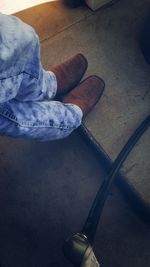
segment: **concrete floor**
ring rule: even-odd
[[[145,117],[149,115],[150,99],[150,92],[149,88],[150,80],[150,68],[146,63],[140,49],[139,42],[140,34],[149,6],[149,0],[121,0],[110,8],[106,8],[93,12],[85,6],[75,9],[71,9],[64,7],[61,1],[48,3],[17,13],[17,16],[33,26],[36,30],[40,38],[42,61],[45,68],[50,69],[52,65],[58,64],[75,54],[79,52],[83,53],[87,58],[89,62],[89,67],[85,76],[96,74],[103,77],[106,83],[106,88],[101,100],[84,122],[84,124],[100,145],[111,160],[114,160],[129,137]],[[123,170],[127,181],[135,191],[139,193],[140,199],[150,208],[150,185],[149,181],[150,173],[150,166],[149,162],[150,150],[150,145],[149,141],[150,135],[150,129],[144,136],[131,154],[129,159],[125,162]]]
[[[67,139],[54,142],[49,142],[43,143],[31,141],[17,140],[4,137],[0,138],[0,160],[1,164],[0,173],[1,190],[0,197],[1,218],[0,221],[0,261],[3,267],[68,267],[72,265],[64,258],[61,250],[64,240],[72,234],[80,230],[87,215],[90,203],[103,179],[105,174],[104,165],[91,150],[90,148],[81,137],[77,131]],[[93,32],[96,33],[98,29],[97,24],[91,24],[96,14],[84,6],[76,10],[72,9],[66,9],[62,4],[53,2],[42,5],[17,14],[20,18],[34,26],[40,37],[41,43],[42,60],[45,67],[49,69],[51,65],[58,64],[70,56],[78,52],[83,52],[89,59],[89,69],[86,75],[93,73],[100,74],[95,72],[95,66],[97,66],[97,59],[93,55],[98,52],[98,47],[94,50],[90,50],[88,45],[83,44],[91,44],[90,38]],[[96,254],[101,260],[102,266],[106,267],[110,266],[115,267],[138,267],[150,265],[150,256],[149,252],[150,242],[150,227],[140,220],[134,212],[130,204],[124,197],[122,193],[115,184],[108,198],[99,227],[95,242],[95,250]],[[102,20],[100,10],[96,15],[96,21]],[[88,33],[79,31],[85,25]]]
[[[0,145],[1,149],[0,158],[1,165],[0,174],[0,181],[1,185],[0,202],[1,217],[0,222],[0,261],[3,267],[67,267],[72,266],[64,257],[61,250],[64,240],[72,234],[80,230],[87,215],[90,203],[103,179],[105,173],[102,164],[77,132],[67,139],[55,142],[48,142],[44,143],[29,141],[16,140],[9,138],[0,138]],[[103,213],[95,241],[95,249],[96,255],[100,258],[103,267],[138,267],[150,265],[150,256],[149,252],[150,242],[150,230],[149,226],[143,223],[134,213],[129,204],[124,198],[117,186],[113,186],[109,196]]]

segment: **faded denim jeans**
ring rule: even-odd
[[[66,137],[81,124],[83,114],[80,108],[73,104],[65,104],[53,100],[57,92],[57,83],[55,75],[51,71],[47,71],[43,69],[40,59],[40,48],[39,39],[33,28],[14,16],[5,15],[0,13],[0,136],[4,135],[21,138],[29,139],[37,139],[42,141],[58,139]]]

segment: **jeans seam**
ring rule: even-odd
[[[38,75],[35,74],[34,76],[33,74],[26,72],[28,71],[23,71],[15,75],[7,77],[1,78],[0,77],[0,81],[9,79],[15,77],[20,76],[22,74],[27,74],[27,75],[32,77],[33,78],[37,79],[38,81]]]
[[[0,110],[0,115],[7,118],[8,119],[15,123],[21,127],[28,128],[51,128],[63,130],[72,130],[76,128],[77,127],[73,127],[67,126],[66,127],[62,126],[50,125],[50,121],[49,123],[48,121],[49,125],[39,122],[35,123],[29,122],[22,122],[18,121],[18,119],[6,109],[2,110]]]
[[[16,77],[22,74],[24,72],[20,72],[17,74],[12,76],[1,78],[0,77],[0,81],[3,80],[9,79],[15,77]]]

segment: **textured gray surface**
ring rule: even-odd
[[[80,229],[87,215],[92,200],[104,176],[103,164],[100,163],[80,137],[76,133],[67,139],[56,142],[48,142],[44,143],[16,140],[9,138],[0,138],[0,165],[0,207],[1,211],[0,226],[0,261],[3,267],[67,267],[71,266],[64,258],[61,249],[63,243],[66,238]],[[99,65],[107,60],[108,68],[112,68],[111,62],[103,47],[101,52],[101,35],[107,32],[105,38],[109,40],[111,22],[107,16],[120,7],[121,3],[112,8],[94,13],[87,11],[86,16],[81,16],[82,9],[77,10],[80,17],[76,17],[76,10],[66,10],[66,20],[74,15],[75,19],[63,28],[61,17],[52,19],[52,14],[60,14],[55,5],[49,5],[49,10],[45,4],[45,9],[39,8],[37,17],[34,8],[26,18],[31,20],[34,26],[38,20],[42,32],[38,32],[41,36],[41,40],[48,39],[42,43],[42,56],[45,67],[50,68],[51,65],[60,63],[65,59],[80,51],[84,53],[89,60],[89,68],[87,74],[102,74],[106,81],[106,91],[100,104],[93,110],[88,119],[92,124],[98,113],[98,118],[95,122],[95,128],[99,121],[105,127],[104,122],[111,124],[111,120],[108,120],[108,108],[114,108],[113,96],[115,84],[110,91],[107,80],[112,75]],[[115,185],[108,198],[103,214],[95,242],[95,250],[97,255],[101,260],[103,267],[138,267],[150,265],[150,256],[149,252],[150,242],[150,228],[136,217],[131,208]],[[138,9],[141,22],[149,2],[145,1],[137,1],[139,6],[144,2],[144,9]],[[128,7],[132,8],[136,5],[136,1],[122,1],[126,12]],[[143,67],[148,74],[149,70],[141,56]],[[49,22],[39,16],[49,11],[49,16],[45,15]],[[99,32],[100,26],[105,20],[106,25]],[[143,70],[143,77],[148,77]],[[147,104],[143,110],[147,112]],[[122,20],[127,17],[122,15]],[[115,53],[111,49],[110,54]],[[113,132],[110,126],[109,132]],[[127,34],[125,45],[127,45]],[[60,19],[61,23],[56,23]],[[122,110],[120,103],[120,111]]]
[[[0,138],[0,162],[1,166],[0,171],[0,208],[1,212],[0,221],[0,261],[3,267],[70,267],[72,266],[64,257],[62,253],[62,246],[65,239],[76,232],[80,230],[86,217],[93,198],[104,177],[104,171],[102,165],[76,132],[67,139],[56,142],[48,142],[44,143],[16,140],[9,138]],[[149,252],[150,242],[150,228],[137,218],[131,208],[129,203],[123,198],[122,194],[115,185],[110,193],[104,210],[96,237],[94,246],[96,254],[101,261],[103,267],[138,267],[150,265],[150,256]]]
[[[150,84],[150,67],[146,65],[140,50],[139,43],[140,33],[147,10],[149,5],[148,1],[121,1],[117,5],[102,14],[99,21],[95,21],[97,29],[97,35],[96,40],[99,41],[99,66],[97,65],[98,72],[102,74],[106,81],[106,91],[103,99],[92,114],[88,116],[85,125],[102,147],[111,159],[114,160],[125,143],[134,130],[150,112],[150,92],[149,88]],[[150,204],[150,166],[149,162],[150,154],[150,145],[149,141],[150,137],[150,130],[143,137],[124,165],[123,171],[129,183],[140,195],[145,202]]]
[[[114,160],[127,140],[134,130],[149,113],[150,108],[150,92],[149,88],[150,80],[150,68],[146,63],[140,50],[139,44],[139,40],[142,27],[149,5],[149,1],[123,0],[108,9],[100,10],[95,13],[86,15],[83,19],[73,24],[67,29],[61,32],[52,38],[48,39],[42,43],[42,54],[43,62],[46,68],[50,68],[51,65],[58,64],[78,52],[83,52],[89,61],[89,67],[86,76],[89,74],[96,74],[102,76],[106,83],[106,89],[101,100],[93,111],[89,115],[84,123],[87,128],[110,158]],[[142,200],[149,204],[150,202],[150,184],[149,180],[150,176],[149,158],[150,156],[149,131],[136,148],[131,155],[129,160],[125,164],[123,169],[129,184],[139,193]]]

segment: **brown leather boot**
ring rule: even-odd
[[[94,75],[89,77],[82,82],[75,88],[72,91],[66,95],[64,97],[62,102],[65,103],[71,103],[76,105],[81,108],[81,109],[83,113],[83,117],[85,117],[89,112],[96,104],[102,95],[105,85],[104,81],[99,77]]]
[[[80,81],[84,74],[88,66],[88,63],[85,57],[81,54],[78,54],[76,55],[60,65],[51,69],[51,71],[55,74],[57,81],[57,94],[56,96],[63,94],[64,94],[75,87]]]

